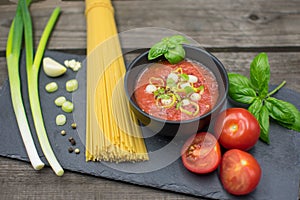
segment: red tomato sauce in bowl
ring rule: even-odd
[[[177,64],[171,64],[167,62],[162,62],[150,64],[139,76],[136,83],[134,94],[138,106],[145,112],[153,116],[161,119],[175,121],[190,120],[205,114],[209,112],[215,105],[219,96],[218,84],[213,73],[200,63],[189,60],[184,60]]]

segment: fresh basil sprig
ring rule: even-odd
[[[288,102],[271,97],[275,93],[282,87],[283,87],[286,82],[284,81],[276,88],[272,91],[268,92],[269,88],[270,74],[270,67],[266,53],[259,53],[253,60],[250,66],[250,79],[242,75],[234,73],[228,73],[229,81],[229,96],[235,101],[249,105],[248,109],[256,118],[260,124],[261,131],[260,138],[263,141],[269,144],[270,143],[269,132],[269,117],[273,118],[276,121],[281,125],[289,129],[300,131],[300,113],[298,109],[292,104]]]
[[[183,43],[188,43],[188,41],[184,36],[178,35],[173,35],[175,36],[163,38],[161,41],[152,46],[149,52],[148,57],[149,60],[152,60],[164,55],[167,60],[172,64],[174,64],[178,63],[184,59],[185,57],[185,51],[183,47],[182,46]]]

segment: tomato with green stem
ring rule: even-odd
[[[241,108],[230,108],[220,113],[216,120],[214,128],[215,133],[218,137],[219,142],[224,148],[228,149],[232,149],[249,150],[255,145],[259,138],[260,134],[260,126],[257,120],[248,110]]]
[[[185,143],[183,147],[181,152],[183,164],[189,171],[199,174],[203,174],[212,172],[212,171],[216,170],[220,163],[221,159],[221,153],[220,146],[217,140],[211,133],[206,132],[202,132],[197,134],[190,137]]]

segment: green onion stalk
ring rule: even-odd
[[[41,62],[49,36],[56,22],[60,12],[60,8],[55,8],[45,28],[39,43],[35,56],[33,61],[33,45],[32,26],[31,17],[25,0],[20,0],[22,1],[21,8],[24,26],[25,39],[26,59],[27,80],[28,84],[28,92],[29,96],[30,106],[37,135],[43,152],[47,160],[54,171],[58,176],[63,176],[64,171],[55,156],[50,144],[44,124],[39,98],[38,83],[38,76]]]
[[[21,89],[21,85],[19,67],[19,63],[21,48],[23,32],[23,24],[21,12],[21,2],[20,0],[17,6],[16,15],[11,25],[9,33],[7,42],[6,55],[8,71],[9,82],[10,86],[11,98],[13,108],[24,145],[31,164],[35,170],[39,170],[44,167],[44,163],[41,161],[35,146],[29,126],[24,106],[22,98]],[[31,2],[28,0],[27,3],[28,4]]]

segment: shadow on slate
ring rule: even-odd
[[[71,72],[55,79],[47,77],[41,69],[40,75],[39,88],[42,108],[46,127],[51,144],[57,157],[64,169],[85,174],[146,186],[182,193],[214,199],[270,199],[274,200],[291,199],[298,199],[300,156],[300,133],[286,129],[272,122],[270,127],[271,141],[271,145],[267,145],[259,141],[251,151],[262,167],[263,175],[259,185],[256,190],[247,196],[239,197],[232,196],[225,192],[222,187],[216,172],[206,175],[196,175],[186,170],[179,159],[164,168],[154,171],[146,173],[128,173],[114,169],[100,162],[85,162],[84,144],[77,132],[71,128],[73,120],[73,114],[67,114],[67,124],[62,127],[56,126],[55,121],[56,115],[63,112],[53,102],[56,97],[63,95],[68,99],[72,100],[72,94],[65,92],[65,82],[70,79],[75,77],[77,73]],[[21,160],[28,161],[28,159],[20,135],[11,104],[8,80],[6,81],[0,91],[0,155]],[[288,89],[281,89],[275,96],[281,99],[293,103],[299,110],[300,106],[300,94]],[[42,160],[46,162],[41,150],[34,130],[28,101],[27,88],[23,86],[22,90],[28,118],[35,142]],[[52,51],[48,51],[44,54],[54,59],[61,63],[67,59],[75,59],[81,61],[86,57],[81,56]],[[155,136],[146,139],[147,148],[154,151],[168,143],[167,139],[159,136]],[[81,153],[77,155],[73,153],[71,155],[67,150],[70,145],[68,138],[72,136],[77,141],[76,147],[80,149]],[[51,81],[56,81],[60,87],[57,92],[50,94],[44,91],[44,86]],[[25,57],[22,53],[21,63],[22,85],[26,86]],[[118,165],[126,167],[144,165],[141,163],[127,163]],[[79,105],[82,110],[86,106],[75,102],[75,110]],[[61,136],[60,132],[63,128],[67,132],[67,136]],[[84,112],[79,119],[85,121]],[[143,129],[144,135],[149,130]],[[178,152],[182,146],[178,144]],[[151,164],[151,159],[145,164]],[[227,107],[233,107],[229,103]]]

